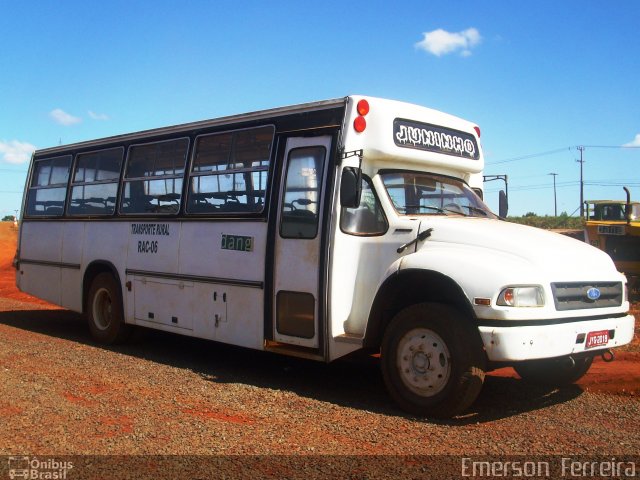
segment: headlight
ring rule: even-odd
[[[539,286],[521,286],[519,287],[508,287],[502,290],[499,295],[497,301],[497,305],[503,306],[520,307],[540,307],[544,305],[544,297],[542,288]]]

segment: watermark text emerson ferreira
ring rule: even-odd
[[[461,461],[461,477],[513,477],[550,478],[559,475],[566,478],[579,477],[614,478],[638,478],[640,473],[635,462],[617,459],[613,457],[594,460],[575,459],[570,457],[561,457],[551,460],[511,460],[507,461],[497,460],[476,460],[464,456]]]

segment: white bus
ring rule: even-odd
[[[629,343],[635,329],[625,290],[626,281],[604,252],[566,237],[506,222],[491,212],[480,198],[483,161],[478,126],[453,116],[420,106],[372,97],[349,97],[245,114],[39,150],[33,156],[26,185],[16,262],[19,289],[87,316],[90,331],[98,342],[110,343],[123,340],[133,326],[143,326],[235,345],[330,362],[362,348],[380,354],[381,371],[391,396],[404,409],[418,415],[451,416],[466,410],[479,394],[486,370],[512,364],[524,379],[561,384],[574,381],[587,371],[595,354],[611,357],[610,348]]]

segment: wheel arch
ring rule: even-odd
[[[90,263],[84,272],[82,286],[82,303],[83,313],[87,314],[87,304],[89,292],[92,283],[96,276],[102,273],[108,273],[112,274],[120,288],[122,288],[122,284],[120,280],[120,276],[116,267],[111,262],[104,260],[97,260]]]
[[[379,289],[373,302],[366,329],[364,341],[364,347],[378,349],[381,344],[384,333],[387,326],[398,312],[413,304],[429,302],[445,304],[452,306],[459,310],[468,321],[475,323],[476,317],[472,307],[462,288],[451,278],[439,272],[421,269],[406,269],[397,272],[386,279]]]

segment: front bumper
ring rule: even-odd
[[[502,320],[498,322],[507,326],[478,326],[489,361],[499,362],[520,361],[534,359],[558,357],[586,351],[595,352],[599,350],[621,346],[633,341],[635,320],[631,314],[621,317],[579,321],[568,321],[559,323],[541,320],[534,325],[522,325],[515,321],[510,325],[508,320]],[[605,345],[590,349],[585,349],[585,342],[577,343],[578,335],[603,330],[614,331],[613,335],[609,335],[609,342]]]

